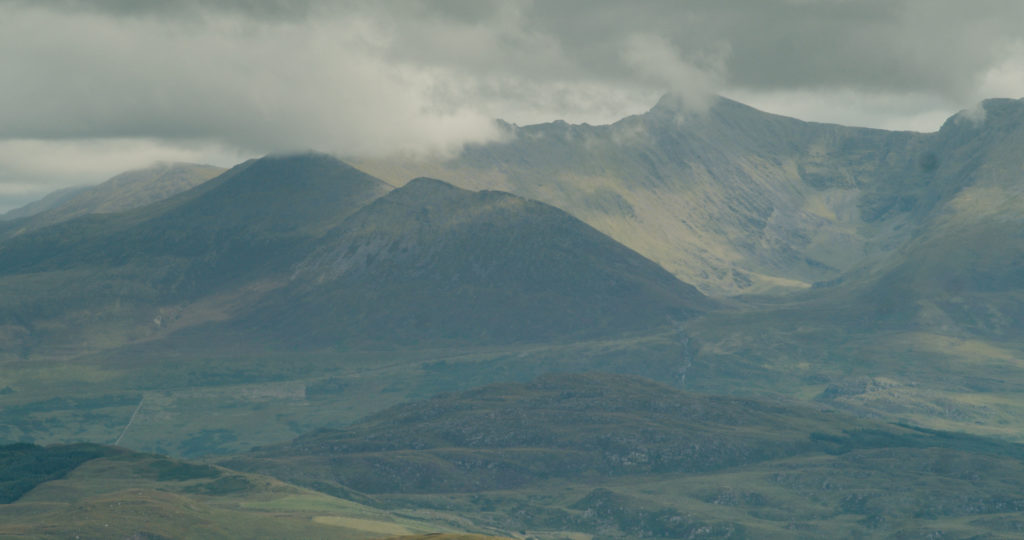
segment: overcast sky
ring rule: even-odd
[[[804,119],[892,129],[936,130],[945,118],[988,97],[1024,97],[1024,2],[1017,0],[712,0],[627,2],[474,0],[433,2],[290,0],[205,1],[69,0],[0,0],[0,211],[65,185],[99,182],[119,172],[159,160],[201,162],[229,166],[247,157],[282,151],[314,149],[345,155],[398,152],[451,152],[466,142],[494,137],[493,118],[524,124],[560,119],[602,124],[646,110],[666,91],[679,92],[690,107],[701,109],[718,93],[759,108]]]

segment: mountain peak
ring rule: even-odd
[[[418,177],[411,180],[404,186],[395,192],[402,193],[443,192],[455,193],[468,191],[457,187],[445,181],[429,177]]]
[[[250,229],[261,229],[282,232],[302,229],[308,232],[323,230],[332,226],[356,209],[390,190],[392,186],[359,170],[331,155],[313,152],[295,154],[271,155],[248,161],[229,170],[201,190],[189,195],[191,200],[175,213],[177,219],[186,215],[207,227],[220,226],[244,226]]]
[[[454,201],[467,200],[472,197],[473,192],[460,188],[441,180],[428,177],[417,177],[389,193],[385,201],[391,204],[397,204],[403,207],[427,208],[440,206],[444,207],[451,206]],[[458,206],[457,202],[453,203]]]
[[[330,168],[342,171],[355,171],[355,168],[338,158],[329,154],[313,151],[308,152],[273,154],[269,154],[257,159],[249,160],[241,165],[247,168],[253,167],[266,169],[271,168],[281,170],[299,168]]]
[[[958,129],[976,129],[986,125],[990,128],[998,126],[1002,128],[1018,126],[1024,122],[1024,99],[992,98],[982,101],[971,107],[960,111],[948,118],[941,128],[939,132],[948,132]]]

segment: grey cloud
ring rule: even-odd
[[[449,152],[465,142],[494,138],[493,117],[523,123],[563,118],[572,121],[604,122],[649,108],[662,93],[673,89],[696,106],[720,92],[784,114],[892,128],[930,126],[992,92],[1024,95],[1024,41],[1017,27],[1024,18],[1024,2],[991,0],[741,0],[561,1],[455,0],[428,2],[281,0],[140,2],[133,0],[0,0],[0,140],[71,141],[120,138],[156,140],[166,147],[212,143],[245,154],[312,148],[345,154],[403,151]]]
[[[186,23],[170,24],[156,19],[116,20],[94,14],[70,15],[29,8],[0,22],[0,51],[29,50],[28,54],[7,54],[4,59],[11,83],[0,86],[0,138],[159,137],[177,139],[208,138],[258,152],[319,148],[345,153],[359,153],[425,147],[436,151],[463,140],[489,136],[493,130],[491,119],[469,110],[440,111],[427,101],[427,90],[449,75],[428,66],[408,65],[383,59],[374,22],[363,18],[297,23],[267,23],[229,16],[211,17],[198,27]],[[35,31],[40,26],[50,29],[44,35]]]
[[[306,18],[315,12],[315,8],[324,3],[314,0],[178,0],[156,1],[122,0],[1,0],[0,4],[24,7],[39,7],[62,12],[87,12],[116,17],[154,17],[199,18],[208,13],[228,13],[239,14],[254,18],[270,20],[300,20]]]

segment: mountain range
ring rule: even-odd
[[[470,146],[453,158],[428,160],[418,159],[354,160],[357,166],[396,185],[418,175],[437,176],[462,187],[500,189],[562,208],[712,295],[785,292],[831,281],[870,262],[882,259],[933,226],[971,191],[1011,204],[1019,175],[1019,148],[1024,102],[1011,100],[989,100],[981,103],[982,117],[957,114],[936,133],[897,132],[812,123],[765,113],[721,97],[705,114],[687,112],[676,98],[668,95],[649,111],[605,126],[573,125],[560,122],[521,127],[504,124],[506,136],[501,142]]]
[[[61,192],[5,216],[0,237],[0,442],[51,443],[86,441],[187,458],[218,455],[249,484],[261,473],[295,485],[283,489],[383,508],[443,508],[470,521],[443,530],[506,534],[522,529],[617,537],[787,537],[781,522],[800,523],[809,538],[833,529],[848,535],[1010,534],[1022,495],[990,475],[1019,478],[1024,359],[1024,100],[986,100],[976,114],[957,113],[935,133],[896,132],[810,123],[768,114],[721,97],[706,113],[689,112],[668,95],[649,111],[603,127],[559,122],[523,127],[501,123],[504,137],[445,158],[340,159],[320,153],[265,156],[228,169],[178,164],[127,173],[97,187]],[[96,459],[120,459],[110,447],[71,448],[72,461],[16,446],[16,463],[58,462],[57,477]],[[909,481],[961,494],[923,507],[876,488],[904,489]],[[13,479],[31,491],[45,476]],[[897,463],[916,459],[921,467],[902,472]],[[171,490],[190,501],[192,484]]]

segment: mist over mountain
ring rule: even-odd
[[[458,157],[441,161],[403,160],[358,160],[357,165],[393,183],[424,173],[473,189],[496,188],[552,204],[567,211],[656,262],[709,294],[728,294],[791,291],[834,279],[868,261],[886,256],[927,228],[929,217],[943,209],[957,191],[981,180],[974,175],[984,170],[988,182],[1007,187],[1018,175],[1021,156],[997,148],[1011,148],[1021,125],[1015,119],[1022,102],[1009,100],[986,101],[980,121],[961,113],[936,134],[897,132],[811,123],[765,113],[721,97],[706,114],[686,112],[670,94],[648,112],[606,126],[572,125],[561,122],[522,127],[506,125],[506,141],[467,147]],[[990,133],[979,141],[972,133]]]

